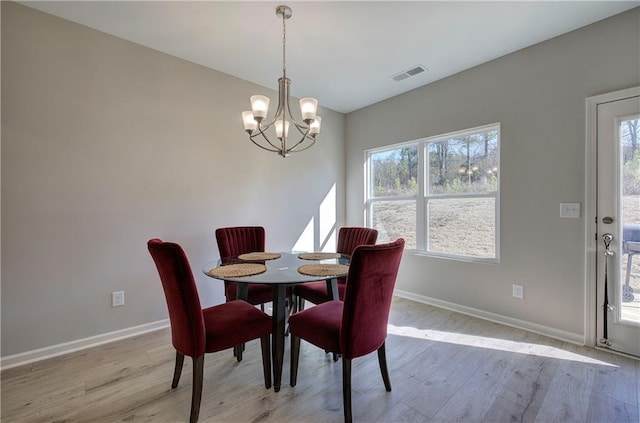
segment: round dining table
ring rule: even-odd
[[[272,315],[272,359],[274,386],[275,393],[280,390],[284,357],[286,321],[288,313],[286,298],[287,288],[304,283],[325,280],[327,284],[327,291],[330,298],[338,299],[337,278],[346,276],[348,270],[349,256],[336,253],[250,253],[236,257],[226,258],[205,264],[202,269],[203,273],[208,276],[220,280],[238,283],[237,299],[247,300],[248,284],[264,284],[271,285],[273,290]]]

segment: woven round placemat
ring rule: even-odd
[[[249,253],[238,255],[238,259],[245,261],[256,261],[271,260],[276,259],[281,257],[281,254],[277,253],[259,252],[253,252]]]
[[[298,268],[298,272],[305,275],[314,276],[326,276],[343,275],[348,273],[348,266],[339,264],[311,264],[309,265],[303,265]]]
[[[213,277],[221,278],[228,277],[238,277],[249,276],[258,274],[263,273],[267,270],[265,265],[261,264],[253,263],[241,264],[235,264],[217,267],[209,271],[208,274]]]
[[[313,253],[302,253],[298,255],[299,258],[305,260],[318,260],[331,259],[340,258],[342,254],[336,253],[315,252]]]

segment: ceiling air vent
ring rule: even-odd
[[[399,73],[392,76],[392,79],[397,82],[401,81],[406,79],[417,75],[427,70],[423,65],[418,65]]]

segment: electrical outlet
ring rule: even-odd
[[[124,291],[118,291],[116,292],[112,292],[111,296],[112,300],[112,307],[124,306],[125,302],[124,295]]]
[[[514,298],[523,299],[524,297],[524,285],[514,284],[512,286],[512,294]]]

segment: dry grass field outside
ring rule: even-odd
[[[475,198],[431,200],[429,204],[430,223],[429,230],[429,252],[463,255],[475,257],[493,257],[495,236],[494,199],[490,198]],[[379,230],[379,242],[389,242],[401,237],[405,238],[407,248],[416,248],[416,214],[415,201],[383,201],[375,203],[374,218],[374,227]]]

